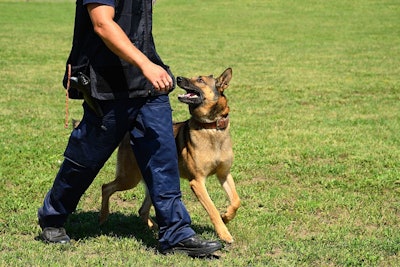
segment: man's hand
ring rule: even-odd
[[[150,63],[145,66],[143,66],[142,71],[145,77],[151,82],[153,86],[156,90],[164,92],[168,92],[171,88],[172,90],[173,83],[172,79],[169,75],[167,71],[165,70],[160,66],[153,63]]]

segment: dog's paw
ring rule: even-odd
[[[220,235],[219,234],[220,239],[229,244],[232,244],[234,241],[233,237],[228,233]]]
[[[226,213],[222,215],[221,216],[221,217],[224,223],[227,224],[232,220],[235,216],[231,214]]]
[[[147,223],[149,229],[152,230],[158,230],[158,224],[150,218],[148,218]]]

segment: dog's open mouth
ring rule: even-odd
[[[197,105],[203,102],[202,97],[202,96],[200,92],[196,90],[190,89],[183,89],[186,90],[186,94],[182,94],[178,95],[178,100],[184,103],[193,105]]]

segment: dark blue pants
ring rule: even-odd
[[[119,144],[126,132],[130,131],[132,147],[149,191],[155,209],[157,221],[160,228],[159,239],[161,249],[166,249],[195,234],[190,225],[190,217],[185,207],[181,201],[181,196],[176,147],[173,135],[171,110],[168,95],[154,97],[106,101],[100,101],[104,114],[103,118],[96,117],[90,109],[84,104],[84,116],[78,127],[72,132],[64,155],[65,159],[56,177],[52,187],[45,197],[43,205],[38,212],[38,216],[41,227],[62,227],[65,223],[69,214],[75,211],[81,197],[93,181],[100,170]]]

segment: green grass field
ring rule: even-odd
[[[231,134],[234,142],[235,160],[232,171],[242,203],[237,216],[228,226],[236,242],[225,248],[218,260],[192,259],[182,255],[162,256],[157,252],[155,234],[145,228],[136,214],[144,195],[142,188],[116,194],[112,198],[112,215],[104,226],[97,226],[97,216],[100,205],[100,186],[114,178],[115,154],[107,163],[82,199],[76,213],[71,216],[66,227],[74,242],[69,246],[46,245],[36,239],[39,233],[36,213],[58,170],[70,130],[64,128],[65,96],[61,83],[65,63],[71,44],[75,5],[73,1],[0,1],[0,266],[400,266],[400,3],[396,0],[323,1],[233,0],[210,1],[158,0],[154,12],[154,33],[159,53],[177,75],[219,74],[227,67],[233,67],[231,87],[226,90],[231,109]],[[217,238],[211,222],[191,191],[186,181],[182,181],[183,199],[191,214],[195,230],[205,238]],[[211,196],[222,212],[226,206],[227,199],[215,178],[211,177],[207,184]],[[188,117],[187,107],[176,100],[181,90],[177,88],[171,95],[175,120],[182,120]],[[81,117],[80,101],[70,101],[70,119]]]

